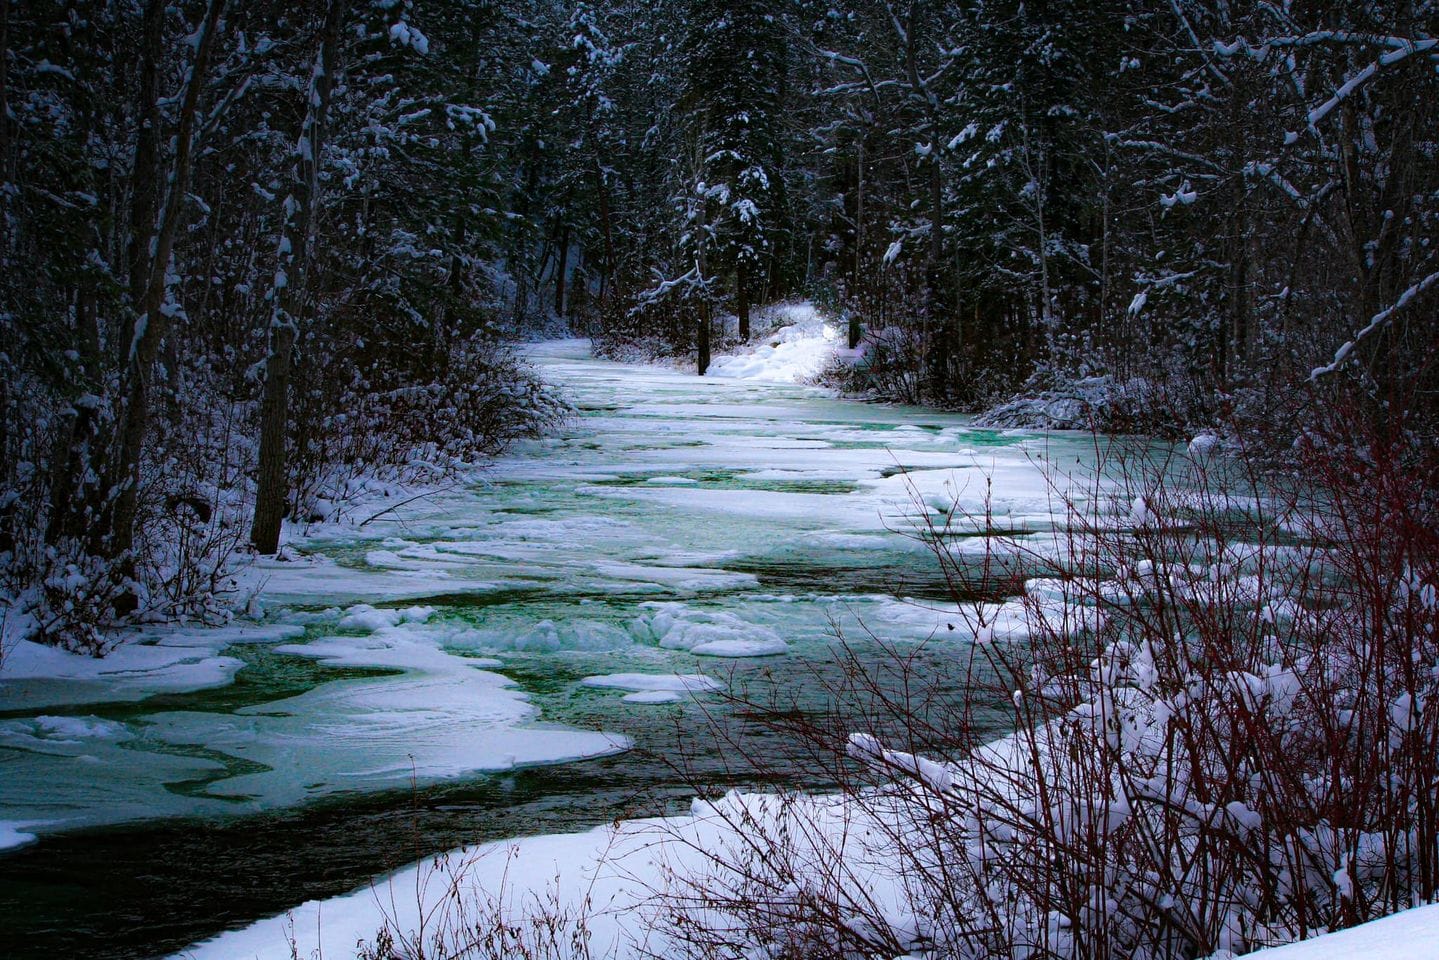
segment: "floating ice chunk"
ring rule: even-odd
[[[897,543],[894,537],[865,534],[830,533],[817,536],[813,539],[817,544],[843,550],[890,550],[905,549],[909,542],[903,541]]]
[[[657,691],[690,693],[711,691],[721,689],[722,685],[716,680],[705,675],[693,674],[689,675],[621,673],[586,677],[580,683],[587,687],[620,689],[638,692],[653,692]]]
[[[639,704],[653,705],[679,702],[684,698],[678,693],[673,691],[655,690],[629,693],[622,698],[623,702]]]
[[[76,742],[93,739],[118,740],[128,739],[131,735],[123,724],[93,716],[81,717],[53,716],[39,716],[34,718],[34,724],[38,735],[48,739],[67,742]]]
[[[658,476],[647,478],[645,482],[649,484],[678,486],[679,485],[697,485],[700,481],[691,477],[677,476]]]
[[[361,629],[373,632],[397,626],[403,623],[424,623],[435,612],[433,607],[419,606],[402,609],[378,609],[368,604],[358,604],[346,609],[344,617],[339,621],[338,626],[343,629]]]
[[[513,651],[527,653],[550,653],[568,650],[603,651],[632,646],[635,638],[628,632],[614,625],[587,619],[563,619],[559,621],[546,619],[532,624],[503,621],[490,627],[461,629],[446,639],[451,647],[473,648],[482,651]]]
[[[370,566],[385,569],[404,570],[413,569],[415,565],[412,561],[401,557],[397,552],[390,550],[374,550],[366,552],[365,561]]]
[[[782,655],[788,652],[788,644],[776,636],[770,639],[747,640],[743,639],[724,639],[699,644],[689,649],[692,654],[703,656],[732,658]]]
[[[727,657],[765,656],[783,654],[788,648],[786,642],[770,628],[748,622],[732,613],[694,610],[682,603],[666,602],[651,602],[644,605],[653,611],[631,623],[631,632],[641,641],[651,641],[666,649],[687,650],[698,655]]]
[[[569,649],[578,650],[608,650],[630,645],[633,640],[627,632],[613,625],[591,620],[577,620],[557,624],[546,619],[515,640],[515,649],[524,651]]]
[[[1195,436],[1188,444],[1188,453],[1195,458],[1202,458],[1210,456],[1221,444],[1221,438],[1216,434],[1209,432],[1204,432]]]

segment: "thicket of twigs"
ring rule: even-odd
[[[855,657],[833,694],[851,715],[828,720],[773,714],[842,786],[838,798],[730,796],[711,807],[737,838],[705,853],[708,869],[675,873],[662,893],[677,941],[694,957],[1198,958],[1246,951],[1364,922],[1439,897],[1439,535],[1431,478],[1436,460],[1403,429],[1336,414],[1294,450],[1295,481],[1257,469],[1254,458],[1120,456],[1109,465],[1123,492],[1107,517],[1070,501],[1062,532],[999,543],[981,560],[953,550],[954,536],[991,519],[951,516],[928,532],[957,595],[971,596],[977,583],[1024,575],[1027,642],[990,640],[1003,608],[993,603],[962,603],[956,628],[977,638],[951,677],[926,675],[896,647],[881,677]],[[1015,732],[992,743],[996,710]]]

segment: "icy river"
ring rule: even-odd
[[[4,957],[153,957],[307,901],[338,894],[432,853],[487,839],[558,832],[675,806],[694,794],[693,784],[754,783],[754,776],[708,733],[710,723],[732,724],[749,751],[780,758],[784,748],[709,688],[734,686],[820,712],[838,633],[863,657],[878,638],[942,665],[972,638],[957,630],[948,586],[915,525],[926,516],[989,510],[1008,532],[1042,534],[1053,522],[1046,467],[1089,457],[1088,438],[973,429],[965,417],[843,400],[801,385],[593,361],[580,340],[538,346],[533,358],[579,409],[557,436],[524,443],[494,465],[481,482],[405,504],[361,527],[301,539],[301,560],[266,563],[253,619],[220,630],[156,629],[99,663],[32,647],[8,650],[0,671],[0,949]],[[782,779],[823,788],[807,769],[779,764]],[[983,537],[958,537],[946,549],[980,555]]]

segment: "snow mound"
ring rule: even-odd
[[[743,345],[738,353],[716,357],[706,373],[712,377],[786,383],[808,382],[819,375],[842,344],[842,335],[838,327],[820,314],[811,303],[781,305],[773,311],[772,325],[768,330],[754,333],[750,344]]]
[[[766,627],[748,622],[732,613],[699,611],[677,602],[646,602],[648,612],[633,622],[629,629],[640,642],[653,642],[666,649],[686,650],[697,655],[720,657],[743,657],[780,655],[788,651],[788,645],[776,632]]]
[[[357,604],[345,610],[345,616],[339,621],[338,626],[343,629],[358,629],[373,632],[397,626],[403,623],[424,623],[435,612],[433,607],[412,607],[405,609],[378,609],[368,604]]]
[[[1352,960],[1356,958],[1383,957],[1387,960],[1429,960],[1435,956],[1435,941],[1439,939],[1439,903],[1415,908],[1351,928],[1291,944],[1262,950],[1244,956],[1256,960]]]

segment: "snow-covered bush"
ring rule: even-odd
[[[431,482],[451,474],[456,467],[492,456],[516,438],[533,436],[557,424],[572,412],[569,404],[504,345],[479,338],[447,346],[444,361],[428,371],[411,369],[407,362],[386,354],[364,359],[342,350],[312,379],[292,420],[292,439],[295,449],[293,516],[303,520],[330,519],[372,481]]]
[[[1033,378],[1022,393],[986,410],[976,418],[976,425],[1003,428],[1093,430],[1108,433],[1147,433],[1153,435],[1176,435],[1205,418],[1194,399],[1200,394],[1193,389],[1176,389],[1171,385],[1141,377],[1125,380],[1105,375],[1071,379],[1051,378]]]
[[[11,487],[16,520],[11,548],[0,561],[5,596],[18,614],[13,627],[73,651],[102,654],[113,641],[112,628],[137,621],[177,619],[224,622],[235,591],[236,552],[243,543],[248,511],[246,421],[248,405],[223,401],[224,387],[211,372],[183,357],[174,376],[175,388],[168,399],[171,418],[157,426],[151,453],[140,463],[134,543],[120,556],[107,555],[95,534],[112,505],[93,470],[75,470],[76,464],[90,463],[104,411],[87,396],[23,424],[18,443],[35,459],[24,468],[27,481]]]

